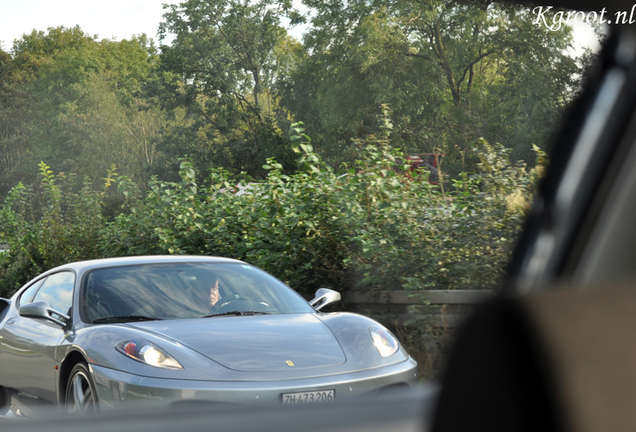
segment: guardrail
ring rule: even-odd
[[[456,327],[467,314],[478,304],[494,296],[496,291],[488,290],[429,290],[421,292],[396,291],[384,290],[370,293],[364,292],[353,292],[343,293],[343,300],[348,301],[349,305],[348,309],[386,322],[388,320],[393,323],[404,326],[417,320],[425,320],[435,326]]]

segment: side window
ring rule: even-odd
[[[38,289],[42,284],[46,278],[44,278],[34,283],[22,293],[19,299],[18,304],[21,305],[31,303],[35,294]]]
[[[62,272],[51,275],[47,278],[33,300],[34,302],[39,301],[46,301],[50,304],[52,308],[64,314],[67,314],[72,305],[72,299],[75,276],[73,272]]]

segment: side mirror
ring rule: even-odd
[[[317,311],[318,311],[328,304],[334,303],[340,300],[341,296],[339,292],[325,288],[321,288],[316,291],[314,300],[313,298],[309,303]]]
[[[53,309],[49,303],[45,301],[38,301],[21,306],[19,310],[19,314],[24,317],[37,318],[41,318],[46,319],[64,327],[69,323],[70,317],[59,312]]]

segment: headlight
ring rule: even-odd
[[[154,367],[170,369],[183,369],[183,366],[176,360],[166,352],[154,344],[143,340],[127,340],[116,345],[116,349],[123,354],[131,358],[140,362]]]
[[[397,352],[399,345],[397,341],[389,331],[383,327],[378,325],[379,326],[373,326],[369,328],[370,333],[374,344],[377,349],[382,357],[387,357]]]

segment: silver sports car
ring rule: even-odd
[[[190,401],[233,404],[264,403],[295,404],[339,401],[399,386],[407,386],[417,381],[417,364],[388,330],[371,319],[351,313],[320,313],[322,307],[339,299],[340,294],[321,288],[310,303],[280,281],[256,267],[237,260],[206,257],[160,257],[154,256],[85,261],[65,265],[46,272],[25,285],[9,300],[0,300],[0,383],[5,393],[27,395],[29,399],[59,403],[65,410],[84,412],[121,406],[129,401],[149,400],[166,406]]]

